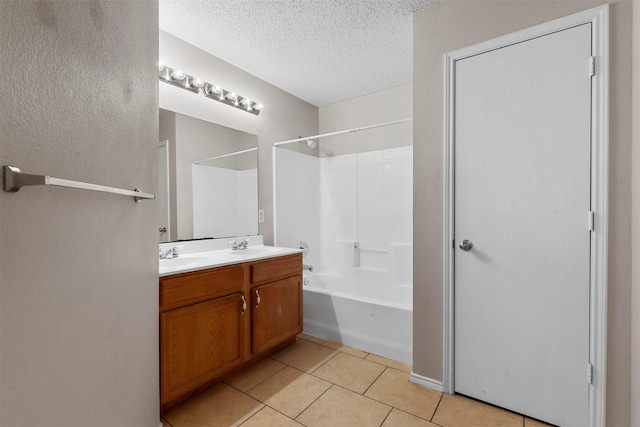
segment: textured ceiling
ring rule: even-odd
[[[412,12],[433,4],[437,0],[160,0],[160,28],[165,31],[216,56],[316,106],[322,106],[368,94],[399,85],[412,82]]]

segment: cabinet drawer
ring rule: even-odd
[[[302,273],[302,254],[292,254],[294,255],[285,256],[278,258],[272,258],[256,262],[250,265],[250,283],[253,284],[266,282]]]
[[[244,266],[242,264],[225,267],[221,267],[210,270],[160,279],[160,311],[162,312],[176,308],[241,291],[244,284]]]

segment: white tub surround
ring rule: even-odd
[[[159,245],[159,252],[166,253],[173,248],[177,248],[178,256],[159,260],[159,277],[164,276],[223,266],[292,254],[301,252],[300,249],[269,246],[264,246],[262,235],[256,236],[244,236],[225,238],[163,243]],[[234,242],[240,243],[245,239],[248,244],[247,249],[232,250],[232,246]]]
[[[411,145],[388,149],[318,158],[282,148],[275,148],[275,224],[277,245],[296,247],[301,240],[309,244],[309,252],[303,263],[314,266],[313,272],[306,273],[304,291],[304,330],[309,333],[409,364],[412,360],[412,284],[413,280],[412,191],[413,154]]]
[[[372,283],[365,279],[355,280],[335,275],[325,274],[307,273],[303,290],[304,331],[308,333],[408,364],[412,366],[412,320],[411,287],[401,288]],[[367,297],[362,296],[366,286],[372,286],[376,293],[366,292]]]

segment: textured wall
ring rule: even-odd
[[[0,426],[158,426],[158,417],[157,208],[152,200],[136,204],[128,197],[53,187],[30,187],[13,194],[0,192],[0,385]],[[157,6],[156,2],[120,1],[25,1],[0,1],[0,89],[2,104],[0,115],[0,163],[16,165],[26,172],[152,192],[156,189],[158,125],[157,81]]]
[[[640,426],[640,400],[640,119],[640,72],[640,3],[636,2],[633,6],[633,79],[633,110],[633,147],[632,168],[633,172],[632,193],[633,208],[632,212],[633,224],[633,234],[632,259],[633,267],[632,290],[632,342],[631,402],[637,402],[631,406],[631,425],[635,427]]]
[[[443,184],[444,56],[447,52],[606,3],[602,1],[444,1],[414,14],[414,282],[414,372],[438,380],[442,380],[443,274]],[[630,398],[630,348],[631,232],[631,53],[632,5],[630,1],[610,2],[610,133],[609,196],[608,335],[607,426],[624,426],[629,424]]]
[[[318,108],[299,99],[254,76],[227,63],[161,30],[159,48],[161,61],[169,66],[178,68],[185,72],[257,101],[264,104],[264,109],[258,117],[248,113],[164,83],[160,85],[160,107],[190,116],[254,134],[258,136],[259,143],[258,156],[259,196],[259,209],[265,209],[265,222],[258,227],[267,244],[273,244],[273,172],[272,143],[301,136],[317,134],[318,128]]]

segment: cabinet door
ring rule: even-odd
[[[160,314],[161,380],[161,402],[165,403],[211,380],[225,370],[241,363],[243,351],[244,317],[241,292],[228,296],[165,312]]]
[[[252,308],[253,322],[252,335],[253,353],[257,354],[269,349],[302,331],[301,276],[296,276],[252,288]]]

